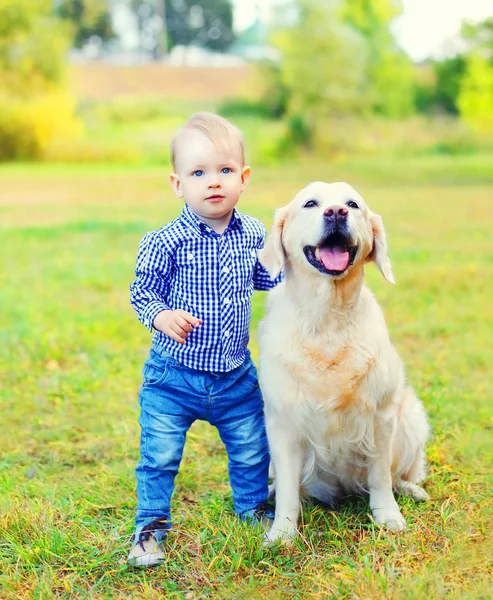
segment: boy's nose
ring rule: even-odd
[[[211,188],[217,188],[221,186],[221,184],[218,178],[217,177],[213,177],[209,180],[208,187]]]

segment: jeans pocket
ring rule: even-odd
[[[242,378],[241,377],[241,382],[244,386],[245,391],[250,393],[260,388],[259,383],[258,376],[256,368],[251,362]]]
[[[145,387],[158,386],[162,385],[166,380],[169,373],[170,365],[170,359],[162,357],[152,350],[151,351],[150,356],[145,362],[143,370],[143,384]]]

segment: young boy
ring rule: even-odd
[[[236,206],[249,181],[251,170],[245,163],[243,139],[240,131],[222,117],[206,112],[194,115],[178,131],[170,147],[174,172],[169,176],[174,193],[186,203],[181,216],[159,230],[148,233],[140,243],[135,280],[131,287],[131,301],[141,322],[154,332],[151,351],[143,370],[143,384],[140,391],[141,459],[136,470],[138,503],[134,543],[128,558],[130,564],[143,567],[156,565],[164,559],[162,543],[171,525],[170,500],[181,459],[187,431],[196,419],[204,420],[216,426],[228,453],[230,478],[235,512],[243,519],[273,518],[273,512],[267,503],[269,454],[263,414],[263,404],[255,368],[247,348],[253,289],[266,290],[276,285],[257,259],[257,251],[262,247],[266,231],[261,221],[237,212]]]

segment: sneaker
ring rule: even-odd
[[[131,566],[144,568],[151,567],[161,564],[164,560],[164,550],[162,544],[164,540],[158,541],[154,534],[157,531],[163,531],[163,522],[158,520],[150,523],[143,528],[139,533],[137,542],[132,547],[128,556],[127,561]],[[133,539],[135,540],[135,535]]]
[[[275,517],[275,507],[271,504],[266,501],[261,503],[255,508],[254,513],[254,518],[258,521],[263,523],[266,520],[273,521]]]
[[[253,509],[242,514],[241,515],[241,519],[246,521],[255,522],[259,523],[266,527],[270,527],[275,517],[275,507],[266,501],[259,504]]]

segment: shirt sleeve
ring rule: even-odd
[[[272,279],[266,268],[265,268],[258,259],[254,268],[253,278],[254,290],[265,291],[273,288],[283,280],[284,276],[282,271],[275,279]],[[267,234],[265,227],[261,223],[262,235],[257,249],[259,250],[264,247],[264,241]]]
[[[170,309],[166,302],[173,268],[171,259],[157,239],[155,232],[150,232],[140,241],[135,273],[136,279],[130,286],[130,301],[137,314],[140,321],[152,332],[153,322],[159,312]]]

